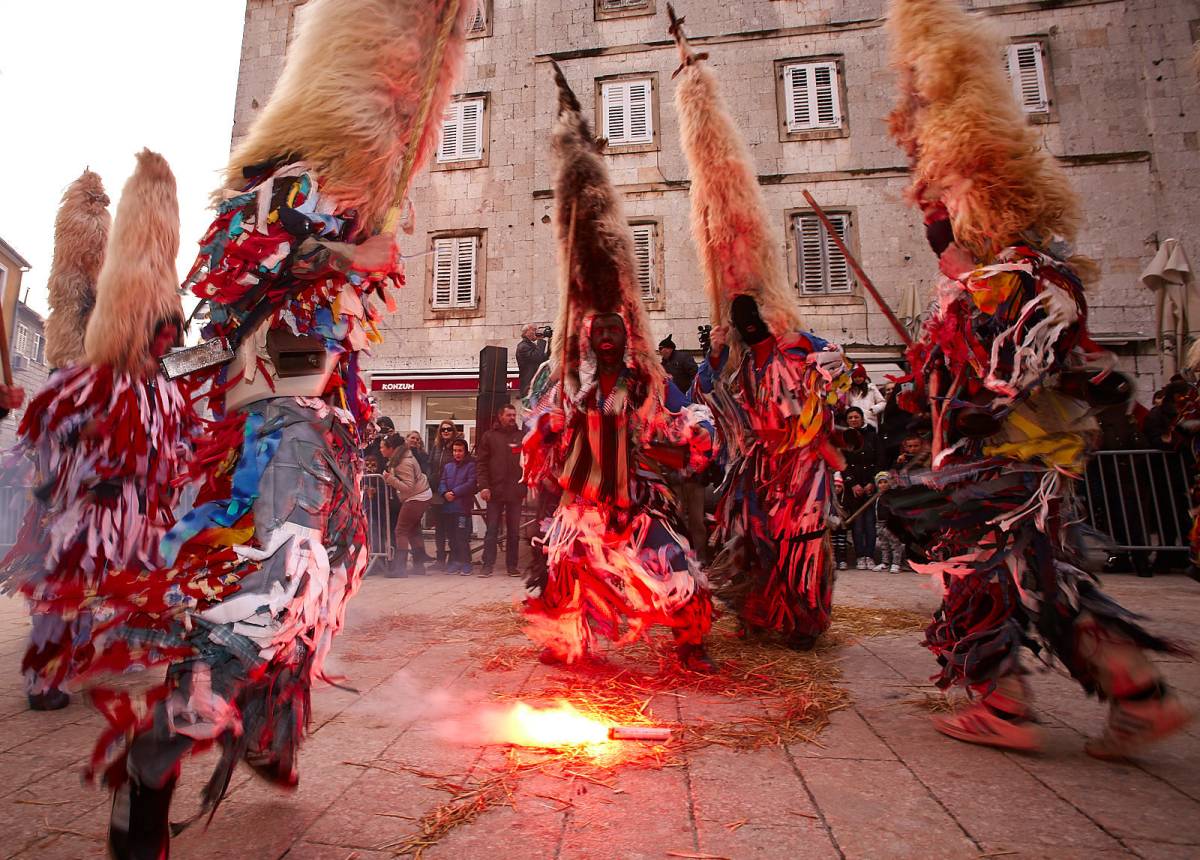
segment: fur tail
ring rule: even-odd
[[[151,346],[160,324],[173,321],[181,325],[183,317],[175,264],[179,248],[179,216],[175,178],[164,157],[147,149],[137,154],[137,167],[123,189],[96,288],[96,304],[86,331],[85,348],[87,362],[94,365],[109,365],[122,372],[139,375],[152,359]]]
[[[55,244],[48,284],[51,311],[45,326],[47,359],[51,367],[60,369],[83,361],[85,332],[95,301],[96,283],[103,260],[112,219],[107,207],[110,202],[99,175],[86,169],[65,191],[55,221]]]

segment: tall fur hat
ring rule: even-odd
[[[297,11],[297,32],[272,95],[232,155],[224,177],[224,187],[214,195],[219,201],[227,190],[241,190],[245,185],[245,169],[280,159],[303,160],[314,168],[324,190],[345,209],[357,209],[363,230],[378,231],[389,208],[400,199],[399,184],[406,171],[409,179],[436,147],[442,117],[463,52],[465,27],[476,6],[463,0],[313,0]]]
[[[918,204],[941,201],[948,210],[957,244],[983,259],[1022,239],[1044,247],[1056,236],[1072,242],[1080,220],[1078,200],[1060,166],[1040,144],[1015,98],[1002,65],[1002,45],[985,21],[964,11],[956,0],[890,0],[887,27],[891,41],[892,61],[899,75],[899,101],[889,118],[891,134],[910,159],[913,177],[911,193]]]
[[[627,360],[651,391],[658,391],[665,379],[661,365],[650,344],[648,322],[637,282],[633,235],[623,212],[620,196],[612,184],[602,154],[604,142],[595,138],[576,97],[557,64],[552,64],[558,89],[558,113],[551,137],[555,161],[554,187],[556,211],[556,225],[561,264],[559,312],[555,330],[563,334],[554,340],[554,359],[569,392],[578,389],[584,325],[598,313],[619,313],[624,319],[627,332]]]
[[[96,282],[103,260],[112,218],[107,208],[110,201],[98,174],[86,169],[65,191],[55,221],[55,243],[48,283],[50,313],[45,325],[46,357],[51,367],[60,368],[79,363],[84,357],[84,337],[89,317],[95,304]]]
[[[84,347],[87,362],[94,365],[108,364],[125,373],[140,374],[150,358],[150,348],[160,324],[173,321],[182,326],[183,317],[175,263],[179,247],[179,214],[175,178],[164,157],[147,149],[137,154],[137,167],[122,191],[96,287],[96,303],[87,327]]]
[[[692,53],[674,9],[669,5],[670,29],[679,49],[682,64],[676,74],[675,104],[679,117],[681,143],[690,173],[691,224],[694,243],[699,252],[714,325],[729,324],[732,299],[742,293],[755,299],[763,319],[772,333],[779,336],[802,327],[793,292],[786,281],[778,241],[773,237],[757,174],[743,137],[730,116],[716,80],[703,62],[709,55]],[[730,330],[731,345],[740,350],[744,346],[736,330]]]

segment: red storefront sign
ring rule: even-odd
[[[456,392],[470,393],[479,391],[478,377],[467,377],[429,374],[419,375],[378,374],[371,377],[370,387],[371,391],[389,393]],[[519,386],[518,375],[512,374],[507,381],[507,389],[516,391]]]

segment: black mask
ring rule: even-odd
[[[770,331],[760,315],[758,306],[754,299],[748,295],[743,294],[735,297],[732,302],[731,313],[733,324],[745,342],[752,345],[760,342],[770,336]]]

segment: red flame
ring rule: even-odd
[[[515,703],[512,708],[498,716],[494,728],[497,742],[529,747],[550,748],[579,745],[593,745],[605,743],[608,739],[609,726],[583,714],[568,702],[560,700],[554,708],[534,708],[522,702]]]

